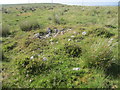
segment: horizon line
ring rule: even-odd
[[[92,5],[92,6],[95,6],[95,5],[92,5],[91,5],[96,3],[97,5],[96,6],[120,6],[120,4],[119,3],[120,3],[120,1],[119,2],[84,2],[84,4],[80,2],[78,3],[78,2],[73,2],[73,3],[69,2],[68,3],[66,2],[66,3],[58,3],[57,2],[55,3],[53,2],[54,3],[46,2],[46,3],[36,3],[35,1],[34,3],[29,3],[29,2],[28,3],[4,3],[4,4],[0,4],[0,5],[20,5],[20,4],[65,4],[65,5],[81,5],[81,6],[89,6],[89,5],[91,6]],[[104,3],[105,4],[106,3],[107,5],[98,5],[98,4],[101,4]],[[114,4],[112,5],[110,3],[116,3],[115,5]],[[90,4],[88,5],[88,4]],[[107,3],[108,3],[108,4]],[[85,4],[86,4],[86,5]]]

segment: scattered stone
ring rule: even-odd
[[[52,45],[55,43],[51,42]]]
[[[83,11],[86,9],[82,8],[82,12]]]
[[[73,68],[73,70],[77,71],[81,69],[79,68]]]
[[[110,40],[113,41],[115,39],[111,38]]]
[[[34,38],[39,38],[40,34],[38,33],[37,32],[34,36]]]
[[[64,35],[64,31],[61,31],[61,35]]]
[[[59,34],[56,34],[52,37],[55,37]]]
[[[24,67],[24,64],[21,65]]]
[[[115,39],[111,38],[108,42],[108,46],[110,46],[111,45],[113,40]]]
[[[40,48],[37,49],[40,50]]]
[[[45,57],[43,57],[43,61],[47,61],[48,59]]]
[[[74,37],[76,36],[72,36],[70,37]]]
[[[68,41],[71,41],[71,39],[68,39]]]
[[[32,82],[31,78],[29,82]]]
[[[52,32],[52,31],[49,27],[47,30],[47,34],[51,34]]]
[[[29,77],[28,73],[27,75],[26,73],[26,77]]]
[[[73,33],[76,34],[76,32]]]
[[[50,36],[50,34],[48,34],[44,37],[46,38]]]
[[[40,54],[37,55],[40,56]]]
[[[66,30],[64,27],[62,30],[58,30],[57,28],[54,28],[54,33],[53,30],[50,28],[48,28],[46,34],[44,33],[38,33],[34,34],[33,38],[34,37],[35,38],[44,39],[48,38],[52,36],[55,37],[59,35],[59,34],[63,35],[67,32],[65,31],[71,31],[73,29],[70,28]],[[73,37],[75,36],[70,36]],[[75,31],[74,33],[76,33]]]
[[[84,32],[82,32],[82,35],[86,35],[87,34],[84,30]]]
[[[55,33],[58,33],[60,31],[58,29],[54,29]]]
[[[31,51],[34,53],[36,51]]]
[[[34,59],[34,56],[31,56],[30,58],[31,60]]]

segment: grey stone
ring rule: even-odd
[[[73,68],[73,70],[77,71],[81,69],[79,67],[77,68]]]
[[[40,36],[39,32],[38,34],[37,32],[34,36],[34,38],[39,38]]]
[[[45,57],[43,57],[43,61],[47,61],[48,59]]]

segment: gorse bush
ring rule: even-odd
[[[0,25],[0,36],[7,37],[10,33],[10,29],[8,28],[11,28],[7,25],[3,24],[4,25]]]
[[[27,20],[29,21],[24,21],[20,23],[20,26],[21,30],[26,31],[34,30],[40,28],[40,27],[39,23],[35,20]]]

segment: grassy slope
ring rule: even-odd
[[[11,35],[8,37],[3,37],[3,53],[6,58],[3,61],[3,87],[33,87],[37,88],[40,87],[44,87],[51,88],[49,87],[57,88],[61,88],[65,87],[69,88],[73,87],[78,88],[90,88],[88,87],[97,88],[114,88],[118,87],[117,82],[119,79],[119,73],[114,72],[114,67],[110,64],[117,61],[117,54],[118,52],[117,45],[113,45],[118,41],[118,34],[117,27],[118,29],[117,20],[118,22],[117,15],[117,7],[94,7],[84,6],[86,7],[80,6],[70,6],[57,4],[53,5],[47,4],[33,4],[29,5],[25,5],[3,6],[3,8],[7,8],[10,14],[3,13],[3,24],[7,24],[10,25],[10,29]],[[63,35],[58,35],[57,37],[53,37],[42,40],[38,39],[32,39],[33,35],[38,32],[46,31],[47,27],[56,27],[59,29],[67,28],[66,29],[72,28],[72,30],[67,32]],[[33,20],[33,19],[38,21],[40,25],[42,25],[41,29],[34,30],[26,32],[21,30],[18,23],[28,20]],[[71,57],[71,53],[66,53],[66,44],[72,45],[73,51],[78,45],[78,48],[82,49],[82,54],[78,57]],[[24,13],[19,13],[22,11],[21,8],[22,6],[27,7],[36,7],[36,11],[32,12],[33,11],[28,11]],[[59,25],[54,23],[53,17],[54,15],[53,13],[58,16],[57,20],[58,19],[60,23]],[[114,35],[108,38],[106,33],[100,34],[101,30],[105,30],[109,33]],[[108,46],[108,41],[112,38],[114,39],[111,46]],[[79,71],[71,70],[76,67],[80,67]],[[111,25],[115,27],[115,28],[106,27],[105,25]],[[109,61],[98,62],[104,58]],[[45,57],[49,60],[45,61],[42,61],[43,57]],[[32,60],[30,60],[31,55],[36,57]],[[81,33],[85,31],[87,33],[85,36]],[[53,7],[53,10],[47,10],[51,7]],[[112,71],[105,71],[109,68]],[[28,61],[29,64],[23,65]],[[66,13],[63,11],[69,9]],[[50,17],[53,20],[49,20]],[[70,37],[74,35],[76,37]],[[72,41],[68,41],[69,38]],[[107,52],[111,52],[112,50],[112,54]],[[117,73],[115,76],[113,73]],[[112,56],[112,58],[108,58]],[[113,68],[108,67],[110,66]],[[98,31],[95,30],[98,29]],[[111,14],[106,14],[109,13]]]

